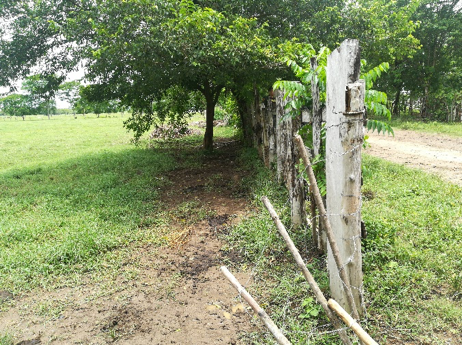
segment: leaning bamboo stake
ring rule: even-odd
[[[353,330],[360,340],[366,345],[379,345],[374,339],[373,340],[367,332],[365,332],[363,328],[333,299],[329,299],[328,305],[344,322],[349,328]]]
[[[354,300],[347,272],[344,268],[340,256],[339,250],[328,218],[316,180],[305,146],[302,139],[299,135],[295,135],[294,140],[297,146],[307,171],[310,184],[313,188],[312,189],[320,215],[321,219],[325,228],[328,239],[336,265],[346,293],[348,303],[352,312],[353,317],[359,321],[359,315]]]
[[[262,200],[265,206],[268,210],[279,232],[285,241],[297,264],[308,282],[316,297],[318,303],[320,303],[334,327],[338,332],[340,337],[344,344],[351,345],[351,342],[340,321],[334,313],[328,307],[327,301],[315,280],[306,266],[302,258],[274,209],[269,200],[266,196],[262,196]]]
[[[318,228],[317,230],[316,210],[316,206],[314,200],[314,196],[312,192],[310,190],[310,204],[311,218],[311,222],[312,234],[313,242],[318,251],[320,251],[319,239]]]
[[[239,282],[229,271],[224,265],[220,268],[222,272],[231,283],[235,287],[239,293],[258,315],[265,325],[270,331],[273,335],[279,344],[284,345],[292,345],[289,341],[283,334],[271,319],[268,315],[258,304]]]

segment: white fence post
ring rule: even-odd
[[[364,82],[358,80],[360,72],[360,50],[358,40],[346,40],[328,57],[327,68],[327,111],[326,126],[327,130],[326,149],[327,213],[333,229],[335,238],[339,247],[340,255],[344,266],[339,269],[346,269],[348,274],[356,307],[360,315],[362,314],[362,281],[363,283],[361,248],[361,149],[364,137],[363,130],[364,104]],[[346,310],[351,313],[338,271],[329,246],[328,251],[328,265],[330,280],[330,288],[332,296]]]

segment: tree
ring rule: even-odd
[[[87,0],[81,1],[65,0],[29,1],[1,0],[0,5],[0,14],[2,21],[0,32],[0,86],[11,86],[18,80],[33,74],[54,75],[62,75],[72,70],[79,64],[81,59],[79,45],[84,45],[85,33],[90,23],[82,23],[72,39],[68,39],[63,33],[66,23],[84,12],[90,11],[93,7],[93,2]]]
[[[12,94],[7,96],[0,99],[0,109],[6,114],[13,116],[21,116],[25,121],[25,115],[31,114],[34,111],[31,109],[32,103],[30,98],[28,95],[16,94]]]
[[[60,77],[53,74],[51,75],[44,75],[38,74],[26,78],[22,85],[22,89],[29,92],[31,98],[36,101],[39,107],[44,106],[46,110],[46,114],[50,120],[50,112],[51,108],[54,103],[54,98],[64,77]]]
[[[431,117],[444,120],[451,111],[451,107],[460,101],[460,96],[462,88],[462,55],[459,50],[462,45],[462,8],[457,0],[446,1],[424,0],[421,4],[414,15],[413,19],[421,23],[415,34],[421,43],[422,47],[414,56],[403,60],[400,78],[403,90],[410,94],[410,101],[409,106],[412,110],[412,102],[415,102],[420,111],[420,115],[424,118]],[[400,105],[399,99],[396,100],[395,107]]]
[[[98,85],[93,85],[83,86],[79,86],[78,98],[76,102],[76,108],[80,110],[83,114],[91,112],[95,113],[99,119],[100,113],[110,113],[117,112],[121,103],[117,100],[109,100],[99,94],[99,89]]]
[[[230,17],[209,8],[200,8],[188,0],[183,0],[179,4],[171,3],[166,9],[160,10],[158,4],[135,1],[118,5],[108,4],[106,8],[99,8],[108,16],[116,16],[115,25],[107,23],[102,15],[101,19],[91,18],[93,30],[99,34],[94,36],[94,46],[99,48],[89,52],[89,69],[91,78],[99,81],[99,94],[107,98],[120,98],[122,102],[131,106],[135,113],[127,125],[139,136],[153,122],[153,104],[160,101],[174,86],[192,92],[197,91],[203,95],[206,105],[206,130],[204,138],[204,147],[210,150],[213,146],[213,130],[214,110],[220,94],[225,87],[232,87],[236,74],[246,74],[253,75],[271,62],[274,57],[264,26],[258,26],[257,20],[238,17]],[[188,101],[184,99],[178,102]]]
[[[81,85],[79,81],[69,81],[71,82],[66,82],[60,85],[59,88],[59,95],[60,99],[69,103],[73,111],[75,117],[76,109],[77,105],[80,98],[79,91]]]

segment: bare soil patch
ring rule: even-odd
[[[462,186],[462,138],[459,138],[430,133],[416,132],[408,130],[395,130],[395,137],[392,136],[368,132],[370,147],[365,150],[365,153],[413,168],[419,169],[436,174],[448,181]]]
[[[163,192],[162,198],[167,210],[174,216],[170,231],[166,235],[167,245],[161,248],[148,245],[128,248],[129,256],[110,278],[83,277],[81,282],[74,286],[51,291],[35,291],[19,296],[13,296],[6,292],[0,292],[0,334],[7,332],[14,336],[15,344],[113,344],[239,344],[239,334],[255,330],[251,313],[241,302],[237,293],[220,272],[219,267],[239,260],[237,253],[225,253],[218,235],[226,231],[246,213],[247,204],[240,182],[246,172],[238,169],[236,162],[238,147],[236,143],[222,143],[221,148],[215,154],[203,157],[199,168],[174,170],[167,176],[171,182]],[[199,219],[194,212],[178,212],[182,205],[192,205],[207,214]],[[236,277],[245,283],[251,281],[250,273],[236,273]]]

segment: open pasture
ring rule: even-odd
[[[0,288],[15,292],[54,282],[59,276],[91,270],[103,260],[106,252],[135,240],[158,241],[159,237],[154,229],[156,222],[163,221],[158,213],[162,211],[158,198],[158,189],[164,182],[162,174],[175,167],[174,159],[166,153],[130,144],[131,137],[122,126],[121,116],[98,118],[90,116],[75,118],[67,116],[54,116],[51,120],[31,121],[5,121],[0,124],[0,192]]]

